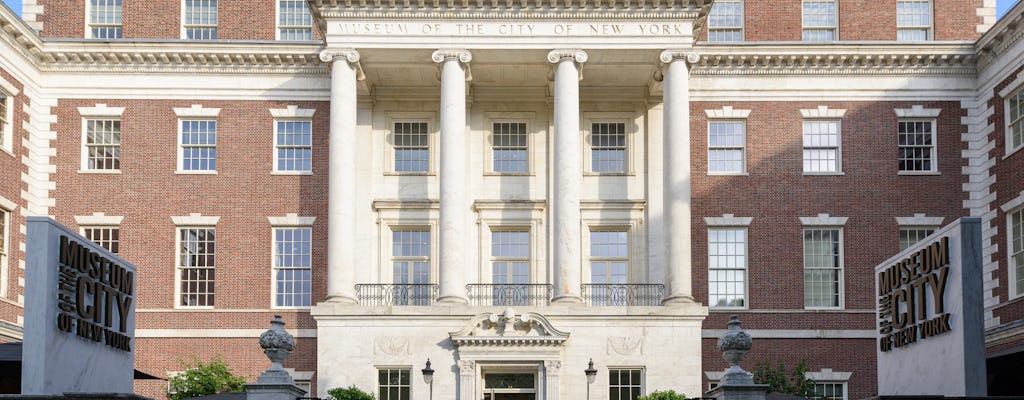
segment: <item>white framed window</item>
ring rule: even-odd
[[[393,159],[392,171],[399,174],[429,174],[432,169],[430,125],[427,120],[397,120],[392,122],[391,140],[393,151]]]
[[[120,231],[119,226],[82,226],[81,229],[83,236],[104,248],[114,254],[119,254],[120,244]]]
[[[628,147],[627,128],[627,123],[623,121],[611,121],[593,120],[590,125],[589,137],[590,173],[623,174],[629,172],[628,166],[629,158],[627,152]]]
[[[1015,298],[1024,295],[1024,208],[1020,208],[1011,212],[1007,213],[1008,237],[1007,247],[1009,251],[1009,270],[1008,277],[1010,281],[1010,297]]]
[[[609,367],[609,400],[635,400],[644,394],[644,380],[645,370],[641,367]]]
[[[1008,155],[1024,147],[1024,88],[1020,88],[1014,93],[1007,97],[1005,110],[1006,120],[1006,154]]]
[[[118,39],[122,38],[122,0],[87,0],[88,27],[86,28],[87,37],[101,39]]]
[[[713,308],[747,308],[747,229],[743,227],[722,227],[708,229],[709,282],[708,305]]]
[[[898,150],[899,172],[904,173],[929,173],[937,171],[936,143],[935,120],[919,120],[913,119],[911,120],[899,120],[898,125]]]
[[[218,38],[218,0],[183,0],[182,15],[182,38],[196,40],[212,40]]]
[[[5,150],[9,152],[13,152],[13,95],[6,90],[0,87],[0,149]],[[0,83],[6,83],[1,78]]]
[[[491,125],[491,131],[489,136],[491,151],[491,172],[498,174],[526,174],[530,172],[529,158],[529,148],[530,136],[528,132],[528,125],[527,121],[509,120],[492,120]]]
[[[186,172],[216,172],[216,153],[217,121],[212,119],[184,119],[180,121],[179,164],[179,171]]]
[[[712,8],[708,17],[708,42],[738,42],[744,40],[744,4],[742,0],[718,0],[713,3]]]
[[[392,227],[392,276],[395,287],[393,299],[395,305],[428,305],[433,301],[431,289],[427,286],[431,283],[431,231],[424,227]]]
[[[85,159],[84,170],[91,171],[120,171],[121,152],[121,119],[105,118],[103,119],[87,119],[83,120],[84,130],[84,155]]]
[[[821,399],[834,400],[845,400],[848,398],[847,391],[847,384],[853,373],[847,372],[839,372],[826,368],[817,372],[809,371],[805,372],[805,378],[815,382],[814,391],[817,397]]]
[[[625,284],[629,282],[628,268],[629,264],[629,237],[628,230],[624,228],[608,227],[592,227],[589,234],[589,252],[591,272],[591,282],[595,284]]]
[[[491,249],[490,254],[491,258],[492,284],[530,284],[530,233],[528,228],[510,227],[491,227]]]
[[[897,41],[924,41],[932,39],[932,5],[930,0],[897,0],[896,5],[897,29]]]
[[[311,271],[312,255],[311,246],[312,229],[308,227],[276,227],[272,228],[273,238],[273,307],[286,308],[304,308],[311,306]]]
[[[817,396],[817,398],[825,400],[847,400],[846,387],[846,382],[818,382],[816,381],[814,385],[814,391]]]
[[[902,251],[919,242],[926,237],[934,233],[936,227],[901,227],[899,231],[899,250]]]
[[[312,18],[305,0],[278,0],[277,19],[277,30],[278,40],[289,41],[307,41],[312,40]]]
[[[804,255],[804,274],[805,308],[811,309],[834,308],[842,308],[843,261],[842,228],[836,227],[815,227],[803,229]]]
[[[802,38],[803,41],[834,41],[838,39],[838,6],[836,0],[803,0],[802,7],[802,27],[803,25]]]
[[[177,265],[178,275],[178,305],[182,307],[213,307],[215,298],[216,238],[215,227],[203,226],[177,227],[178,261]]]
[[[383,400],[409,400],[411,395],[411,385],[410,368],[406,367],[382,367],[378,369],[378,399]]]
[[[841,172],[841,120],[835,120],[815,119],[803,121],[803,173],[808,174],[832,174]]]
[[[296,173],[310,173],[312,169],[312,120],[275,120],[275,152],[274,156],[275,172]]]
[[[8,204],[9,202],[0,196],[0,297],[6,298],[8,289],[8,269],[10,245],[10,232],[9,228],[11,224],[11,216],[13,208],[13,204]]]
[[[708,127],[708,174],[744,174],[746,165],[745,158],[746,126],[745,120],[710,120]]]

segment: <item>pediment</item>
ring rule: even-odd
[[[450,336],[454,344],[458,347],[469,345],[474,346],[561,346],[568,338],[570,334],[555,328],[549,320],[541,314],[533,312],[527,312],[517,315],[512,308],[507,308],[501,313],[482,313],[471,318],[465,327],[458,331],[450,332]]]

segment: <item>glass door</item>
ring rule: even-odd
[[[537,384],[537,372],[484,372],[484,387],[483,400],[536,400]]]

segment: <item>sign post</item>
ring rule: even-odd
[[[46,217],[27,217],[25,314],[22,368],[22,395],[51,395],[69,392],[90,393],[133,393],[136,267],[71,230]]]
[[[880,396],[903,395],[986,396],[981,251],[981,230],[979,218],[961,218],[875,267],[878,340],[877,344],[878,390]]]

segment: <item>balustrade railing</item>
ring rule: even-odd
[[[548,306],[553,293],[552,286],[547,284],[469,284],[467,288],[468,296],[471,304],[481,306]]]
[[[660,284],[583,284],[582,289],[582,297],[587,304],[594,306],[660,306],[664,296],[664,285]]]
[[[356,296],[360,305],[376,306],[389,305],[403,306],[410,305],[424,306],[433,304],[438,297],[439,291],[437,284],[358,284],[356,287]]]

